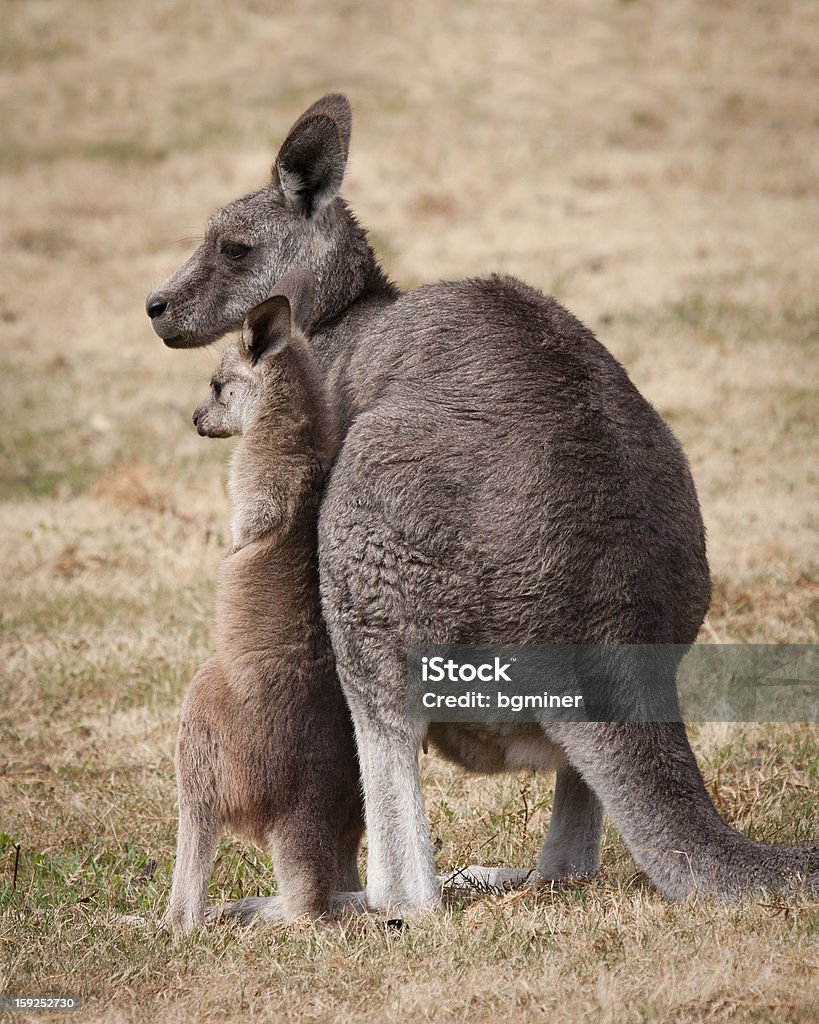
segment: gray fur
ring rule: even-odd
[[[346,98],[330,95],[313,106],[296,122],[280,150],[269,185],[230,204],[210,218],[203,241],[188,261],[149,296],[146,305],[155,330],[171,348],[202,346],[241,326],[246,314],[270,295],[275,283],[294,267],[309,267],[317,281],[315,306],[311,322],[303,326],[321,337],[334,333],[336,317],[346,321],[390,301],[398,292],[381,271],[364,233],[338,195],[349,141],[350,112]],[[304,166],[321,138],[327,140],[332,159],[322,159],[323,174],[310,178]],[[249,247],[247,254],[236,257],[224,252],[226,246],[238,244]],[[288,187],[280,185],[283,175]]]
[[[327,484],[319,522],[321,593],[341,681],[354,718],[369,832],[368,899],[371,905],[410,909],[438,905],[432,846],[419,786],[417,758],[426,730],[405,716],[405,648],[412,643],[691,644],[703,620],[711,591],[699,503],[684,454],[667,426],[593,334],[556,301],[514,279],[500,276],[425,286],[402,296],[381,274],[365,236],[340,198],[328,198],[341,181],[335,169],[349,135],[349,107],[337,96],[311,107],[337,124],[335,133],[307,111],[281,147],[298,178],[295,203],[277,174],[265,190],[229,206],[212,220],[203,247],[156,292],[167,305],[160,314],[153,295],[153,327],[169,344],[206,345],[269,293],[273,281],[296,263],[312,267],[318,280],[318,309],[311,346],[337,405],[343,443]],[[591,875],[599,862],[601,801],[640,865],[670,897],[705,891],[725,895],[792,882],[804,875],[819,883],[818,847],[787,849],[756,843],[732,830],[714,812],[681,725],[550,724],[538,727],[429,725],[428,738],[447,756],[475,770],[496,771],[525,765],[559,768],[554,814],[540,860],[541,874]],[[225,268],[218,240],[243,232],[255,248],[241,270]],[[316,155],[315,175],[293,156]],[[635,702],[650,708],[653,693],[635,692]],[[673,669],[656,686],[673,685]]]
[[[544,881],[568,878],[577,879],[593,878],[599,868],[601,839],[603,823],[603,808],[598,798],[573,766],[567,763],[557,769],[551,819],[545,841],[541,850],[537,871],[538,879]]]

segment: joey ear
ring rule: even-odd
[[[279,352],[287,346],[291,337],[291,316],[290,303],[285,295],[275,294],[254,308],[248,313],[242,335],[242,344],[245,354],[253,365],[268,356]]]
[[[272,169],[274,187],[279,189],[286,203],[309,217],[318,212],[334,199],[340,190],[348,154],[351,123],[351,110],[346,98],[338,94],[331,94],[317,101],[297,119],[281,147]]]
[[[291,324],[305,333],[311,324],[314,305],[315,287],[315,277],[312,271],[305,267],[299,267],[292,270],[285,275],[274,285],[272,296],[285,296],[289,303],[291,314]]]

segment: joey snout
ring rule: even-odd
[[[231,432],[227,429],[219,416],[214,416],[213,402],[206,400],[197,407],[192,417],[193,424],[201,437],[224,438],[231,436]]]

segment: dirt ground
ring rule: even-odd
[[[224,484],[227,443],[202,441],[189,424],[219,351],[168,352],[152,333],[143,308],[147,292],[188,255],[211,210],[265,182],[276,145],[299,112],[326,91],[346,91],[354,106],[353,143],[344,193],[369,231],[388,271],[402,286],[502,269],[554,294],[595,331],[670,423],[688,452],[706,518],[716,591],[702,640],[816,643],[819,585],[816,531],[819,225],[816,84],[819,68],[819,8],[808,0],[639,0],[373,3],[60,0],[0,0],[0,238],[0,408],[0,992],[81,994],[87,1004],[73,1019],[93,1021],[285,1020],[324,1021],[811,1021],[816,1016],[818,907],[802,897],[749,900],[736,906],[670,904],[645,883],[613,829],[607,831],[600,879],[535,895],[465,900],[398,933],[361,919],[333,928],[217,928],[178,946],[155,926],[168,892],[175,834],[172,750],[183,686],[207,653],[215,569],[230,533]],[[736,827],[774,842],[803,842],[816,835],[819,744],[815,725],[694,725],[692,739],[718,810]],[[548,822],[551,779],[543,776],[468,777],[432,756],[424,760],[425,794],[443,868],[472,862],[531,865]],[[229,837],[221,846],[210,889],[215,899],[269,890],[273,882],[267,859]]]

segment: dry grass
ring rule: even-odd
[[[555,293],[599,333],[676,430],[689,452],[707,520],[717,590],[704,639],[815,642],[817,626],[816,433],[818,217],[815,195],[819,18],[810,0],[750,5],[730,2],[415,3],[411,20],[399,4],[289,4],[272,16],[264,3],[0,2],[4,30],[0,48],[0,227],[4,254],[0,304],[2,434],[0,438],[0,830],[0,990],[77,992],[89,1000],[80,1018],[94,1021],[295,1020],[809,1021],[815,1014],[817,911],[798,898],[732,907],[670,905],[643,883],[615,833],[607,833],[601,880],[534,896],[466,901],[398,933],[361,919],[320,931],[219,928],[176,948],[153,924],[167,894],[174,837],[173,738],[179,695],[207,651],[213,574],[227,537],[223,446],[197,439],[187,422],[217,354],[171,354],[152,336],[141,308],[147,290],[187,254],[209,210],[261,183],[276,141],[303,106],[329,88],[348,91],[358,114],[346,193],[372,233],[390,272],[404,284],[503,268]],[[795,842],[815,834],[819,748],[814,726],[706,726],[694,729],[696,749],[722,814],[755,836]],[[549,816],[548,778],[473,779],[428,757],[425,791],[443,866],[472,862],[531,864]],[[272,881],[264,859],[226,840],[213,877],[214,897],[265,891]]]

